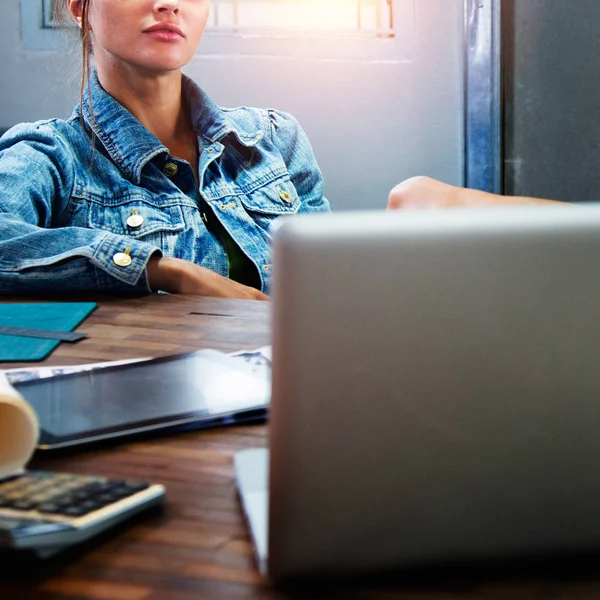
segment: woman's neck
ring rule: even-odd
[[[116,68],[102,69],[98,68],[98,78],[103,88],[130,112],[175,155],[174,150],[188,144],[194,137],[189,108],[187,107],[182,94],[182,71],[174,71],[160,76],[135,73],[130,70],[126,73]]]

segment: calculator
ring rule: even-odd
[[[83,541],[152,506],[162,503],[166,489],[161,485],[137,481],[39,471],[29,471],[0,482],[0,550],[11,549],[30,549],[40,556],[50,555],[59,550]]]

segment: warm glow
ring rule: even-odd
[[[210,26],[225,28],[263,30],[344,31],[369,30],[385,30],[390,28],[390,10],[387,0],[213,0]]]

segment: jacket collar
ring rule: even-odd
[[[236,127],[226,112],[221,108],[190,78],[183,76],[183,95],[187,98],[192,111],[192,121],[197,134],[210,143],[217,142],[232,133],[243,146],[255,146],[262,134],[258,128],[249,132]]]
[[[75,109],[74,116],[79,117],[80,110],[86,124],[98,139],[114,163],[136,184],[140,184],[142,172],[146,164],[156,157],[163,155],[166,161],[170,151],[124,107],[103,89],[94,70],[90,79],[90,84],[84,92],[82,106]],[[218,141],[232,133],[243,146],[254,146],[261,138],[260,131],[247,132],[235,127],[224,111],[198,86],[189,77],[183,76],[183,94],[187,98],[192,111],[192,122],[197,135],[210,144]]]

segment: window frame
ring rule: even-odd
[[[27,51],[68,51],[67,39],[63,30],[56,28],[50,28],[45,26],[45,0],[20,0],[21,16],[21,39],[23,49]]]
[[[498,194],[503,192],[503,171],[502,167],[503,143],[501,36],[501,0],[464,0],[465,58],[465,116],[464,149],[465,162],[464,173],[464,186]]]

